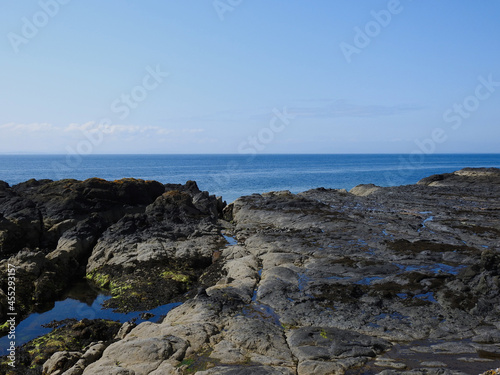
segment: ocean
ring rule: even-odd
[[[195,180],[200,188],[218,196],[230,203],[240,196],[271,191],[288,190],[295,193],[318,187],[341,189],[350,189],[359,184],[372,183],[381,186],[390,186],[412,184],[423,178],[433,174],[452,172],[465,167],[500,167],[500,154],[438,154],[426,155],[420,154],[406,155],[386,154],[306,155],[302,154],[288,155],[274,155],[91,155],[87,156],[71,155],[0,155],[0,179],[12,185],[31,179],[50,179],[54,180],[69,178],[81,180],[94,177],[112,180],[128,177],[159,181],[163,183],[184,183],[188,180]]]

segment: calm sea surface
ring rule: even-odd
[[[252,157],[244,155],[94,155],[86,157],[61,155],[0,155],[0,179],[12,185],[32,178],[57,180],[65,178],[82,179],[96,177],[111,180],[127,177],[156,180],[165,183],[184,183],[188,180],[196,180],[200,189],[222,197],[229,203],[239,196],[270,191],[289,190],[295,193],[318,187],[350,189],[358,184],[371,183],[381,186],[412,184],[422,178],[433,174],[451,172],[466,167],[500,167],[500,154],[449,154],[425,155],[387,155],[259,155]]]

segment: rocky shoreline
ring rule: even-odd
[[[161,323],[124,324],[118,331],[114,323],[82,320],[63,323],[56,334],[66,336],[87,330],[78,343],[60,342],[41,354],[28,344],[16,371],[2,363],[0,373],[15,374],[187,374],[477,374],[500,365],[500,168],[478,168],[427,177],[414,185],[391,187],[360,185],[348,191],[319,188],[294,195],[286,191],[245,196],[227,206],[221,199],[199,190],[192,180],[181,186],[131,179],[115,181],[93,180],[29,181],[13,186],[0,182],[1,323],[7,319],[7,264],[16,264],[16,308],[20,318],[54,303],[71,284],[83,278],[113,294],[109,305],[121,311],[143,310],[172,302],[185,302],[170,312]],[[228,244],[223,234],[235,238],[234,244]],[[40,341],[38,349],[50,340]]]

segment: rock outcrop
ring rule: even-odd
[[[127,310],[145,310],[155,305],[155,301],[161,301],[165,303],[175,297],[188,291],[190,285],[195,284],[202,271],[211,265],[213,253],[224,243],[217,222],[216,202],[206,193],[199,192],[192,196],[187,192],[172,190],[161,195],[140,214],[126,215],[117,222],[107,228],[95,245],[86,267],[87,277],[102,287],[109,285],[122,298],[120,304],[114,304],[111,300],[111,306]],[[129,290],[141,295],[140,301],[136,298],[130,301]]]
[[[224,209],[206,194],[176,188],[157,196],[142,212],[128,213],[106,226],[95,241],[82,239],[81,250],[87,242],[93,244],[85,272],[98,282],[120,286],[132,285],[129,294],[142,288],[132,282],[162,272],[164,278],[183,282],[200,270],[199,287],[183,304],[173,310],[159,323],[145,322],[133,327],[127,322],[114,342],[78,368],[84,375],[103,374],[155,375],[164,374],[379,374],[477,374],[500,366],[500,169],[467,169],[450,174],[430,177],[415,185],[395,187],[360,186],[350,191],[319,188],[294,195],[286,191],[241,197]],[[80,361],[85,352],[53,355],[45,365],[47,370],[59,363],[69,369]],[[234,239],[232,245],[220,248],[214,264],[205,268],[213,259],[211,251],[218,245],[218,224]],[[19,252],[17,257],[39,257],[39,262],[52,264],[52,258],[36,253]],[[70,231],[60,242],[67,241],[70,248],[72,235]],[[145,264],[152,272],[137,272]],[[216,216],[225,218],[217,223]],[[175,270],[167,268],[176,263]]]
[[[123,309],[157,305],[184,293],[190,283],[195,283],[201,271],[211,263],[212,254],[224,241],[217,226],[217,218],[223,207],[222,201],[199,190],[195,182],[189,181],[184,185],[162,184],[158,182],[129,179],[110,181],[95,178],[84,181],[68,180],[31,180],[11,187],[4,182],[0,182],[0,270],[2,289],[6,290],[7,263],[15,265],[17,269],[17,300],[16,309],[19,318],[56,300],[72,283],[86,275],[99,286],[111,289],[116,298],[109,303]],[[120,296],[134,284],[143,296],[127,293],[125,302]],[[0,320],[5,321],[5,302],[3,300]],[[142,275],[149,274],[147,283]],[[157,292],[169,288],[169,293]]]

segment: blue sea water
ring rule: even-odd
[[[156,180],[165,183],[184,183],[188,180],[195,180],[200,188],[221,197],[229,203],[240,196],[270,191],[289,190],[295,193],[318,187],[350,189],[358,184],[371,183],[381,186],[412,184],[423,178],[433,174],[451,172],[466,167],[500,167],[500,154],[464,154],[398,155],[391,154],[307,155],[293,155],[91,155],[82,157],[77,155],[0,155],[0,179],[12,185],[32,178],[57,180],[65,178],[82,179],[96,177],[112,180],[127,177]]]
[[[15,342],[16,346],[20,346],[36,338],[51,332],[53,328],[48,328],[43,326],[55,321],[61,321],[67,319],[103,319],[117,321],[122,323],[133,320],[138,324],[147,320],[141,318],[141,312],[119,313],[110,308],[104,308],[103,303],[112,297],[100,293],[90,302],[83,302],[77,299],[71,298],[66,298],[55,303],[53,308],[47,311],[39,313],[33,313],[15,326]],[[172,309],[180,305],[182,303],[170,303],[145,312],[155,315],[148,321],[157,322]],[[0,356],[8,355],[8,348],[12,340],[7,336],[0,337]]]

